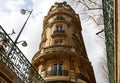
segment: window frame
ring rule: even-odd
[[[64,70],[63,66],[64,65],[60,63],[58,64],[53,64],[52,70],[53,74],[53,76],[60,76],[64,75],[63,72],[63,68]]]

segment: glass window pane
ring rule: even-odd
[[[53,71],[53,76],[57,75],[57,64],[54,64],[53,69],[53,70],[52,73]]]
[[[58,75],[62,75],[62,72],[63,68],[62,64],[58,64]]]

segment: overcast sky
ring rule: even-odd
[[[75,12],[79,14],[82,26],[82,31],[85,44],[88,56],[93,66],[97,82],[98,83],[110,83],[106,81],[106,79],[103,74],[104,73],[102,68],[101,65],[101,64],[104,66],[106,62],[105,56],[106,57],[105,49],[105,45],[104,35],[103,33],[98,36],[95,34],[102,29],[103,29],[103,26],[99,26],[99,27],[95,24],[93,20],[86,19],[86,17],[83,13],[82,8],[83,5],[79,5],[79,4],[70,0],[0,0],[0,24],[5,30],[8,34],[12,32],[12,30],[13,28],[16,33],[16,34],[10,36],[13,40],[14,41],[23,25],[28,15],[28,12],[26,15],[22,15],[19,11],[23,8],[28,10],[32,10],[33,8],[33,12],[24,29],[18,41],[24,40],[27,41],[28,45],[27,47],[22,47],[19,43],[18,45],[19,47],[31,63],[31,60],[34,55],[39,49],[39,44],[40,44],[43,21],[44,16],[46,16],[52,4],[53,6],[55,2],[60,2],[65,1],[69,3],[67,4],[70,4],[75,11]],[[91,11],[93,12],[88,12],[89,14],[94,13],[98,13],[102,11]]]

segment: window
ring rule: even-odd
[[[63,65],[61,64],[54,64],[53,67],[53,76],[58,76],[63,75]]]
[[[62,25],[57,25],[56,28],[57,29],[53,32],[56,33],[64,33],[65,32]]]
[[[77,74],[77,77],[80,79],[84,80],[86,83],[90,83],[88,79],[85,75],[80,72],[80,73]]]
[[[73,30],[72,35],[75,37],[77,37],[76,31]]]
[[[53,69],[53,76],[56,75],[57,75],[57,64],[54,64]]]
[[[56,31],[59,32],[61,32],[63,30],[63,26],[61,25],[57,25],[56,27]]]
[[[64,17],[60,15],[61,16],[57,16],[56,19],[57,20],[65,20],[65,17]]]

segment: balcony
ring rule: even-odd
[[[54,38],[54,37],[59,36],[66,36],[65,30],[55,30],[51,36]]]
[[[46,71],[46,76],[45,74],[46,77],[53,76],[68,76],[68,70],[60,70],[54,71],[50,70],[52,71]]]
[[[85,77],[82,73],[78,73],[76,74],[79,80],[80,79],[81,79],[88,83],[90,83],[87,77]]]
[[[43,48],[43,53],[55,52],[60,51],[70,51],[75,52],[75,48],[71,46],[61,45],[53,45],[55,46],[46,47],[48,48]]]
[[[45,83],[45,82],[42,78],[34,68],[32,65],[20,50],[12,40],[3,29],[0,25],[0,43],[1,44],[0,47],[0,61],[7,67],[19,78],[24,82],[22,83],[36,83],[40,82],[41,83]],[[3,42],[2,44],[1,42]]]
[[[65,30],[56,30],[53,32],[54,34],[59,33],[65,33]]]

